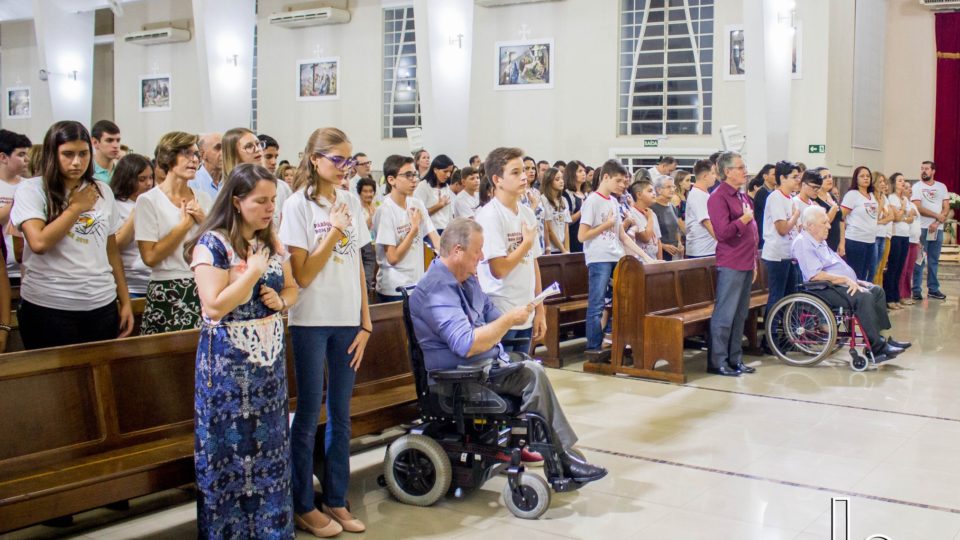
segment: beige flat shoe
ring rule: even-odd
[[[363,522],[355,518],[351,515],[351,519],[344,520],[338,517],[330,508],[325,505],[322,505],[322,511],[340,525],[344,531],[355,533],[364,532],[366,528]]]
[[[891,310],[898,310],[902,309],[902,305],[901,307],[898,303],[892,303],[892,302],[887,304],[888,309]]]
[[[294,517],[295,527],[310,533],[319,538],[327,538],[335,536],[342,532],[343,528],[337,520],[332,518],[330,520],[325,526],[318,528],[312,526],[299,516],[295,514]]]

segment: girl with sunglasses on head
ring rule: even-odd
[[[62,121],[54,124],[44,137],[42,176],[25,180],[19,185],[9,221],[26,239],[23,251],[23,275],[20,291],[21,299],[18,315],[21,336],[26,350],[112,339],[130,335],[134,322],[121,259],[115,236],[120,224],[113,194],[108,185],[93,179],[92,145],[89,133],[83,125],[74,121]]]
[[[289,249],[291,268],[300,290],[299,300],[290,310],[289,323],[292,336],[298,391],[297,409],[292,425],[293,498],[296,526],[320,537],[331,536],[341,531],[362,532],[366,527],[345,508],[350,474],[350,403],[356,374],[372,331],[361,251],[371,240],[360,198],[338,187],[353,164],[351,144],[345,133],[334,127],[315,130],[308,140],[295,182],[297,192],[287,201],[280,233],[281,242]],[[314,444],[322,402],[325,373],[328,378],[326,397],[327,418],[322,469],[317,475],[322,481],[322,504],[319,510],[314,503]]]
[[[195,177],[200,161],[196,135],[183,132],[171,132],[161,137],[155,151],[159,184],[137,198],[134,214],[134,233],[143,262],[152,269],[146,292],[146,300],[140,333],[146,335],[197,328],[200,324],[200,304],[193,272],[183,256],[183,246],[187,237],[197,233],[214,203],[206,193],[192,190],[186,183]]]

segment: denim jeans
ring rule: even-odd
[[[770,261],[763,259],[765,265],[767,270],[767,276],[769,288],[767,305],[765,309],[765,319],[767,314],[774,304],[785,296],[796,292],[800,282],[800,273],[798,265],[791,259],[785,259],[778,261]]]
[[[586,315],[586,322],[587,350],[592,351],[600,350],[602,345],[603,333],[601,326],[601,319],[605,303],[605,296],[610,284],[616,262],[599,262],[588,264],[588,303]]]
[[[750,294],[753,278],[753,271],[742,271],[724,267],[717,267],[716,299],[713,313],[710,323],[710,350],[708,362],[711,367],[718,369],[726,362],[730,367],[742,363],[742,344],[745,323],[749,309]]]
[[[888,239],[885,237],[877,237],[875,241],[875,251],[873,260],[870,268],[868,281],[875,282],[877,281],[877,274],[878,270],[882,270],[880,266]]]
[[[291,428],[292,484],[294,511],[299,515],[315,509],[313,484],[314,466],[314,444],[322,402],[325,365],[329,378],[327,385],[327,419],[324,443],[325,447],[322,480],[322,501],[329,507],[344,507],[350,477],[349,446],[351,435],[350,402],[356,374],[349,364],[352,356],[346,353],[359,331],[359,327],[321,327],[291,326],[296,375],[297,405]]]
[[[916,296],[921,294],[921,288],[924,266],[929,266],[927,274],[927,286],[928,292],[940,292],[940,286],[937,275],[938,271],[939,259],[943,242],[944,230],[938,230],[934,240],[927,240],[928,231],[925,227],[921,232],[920,239],[920,244],[921,248],[926,254],[926,262],[923,264],[915,264],[913,271],[913,292]]]
[[[505,352],[515,352],[529,354],[532,335],[532,326],[531,328],[515,330],[509,330],[504,336],[503,340],[518,340],[516,345],[511,344],[502,346]]]
[[[845,239],[845,246],[846,252],[844,258],[849,266],[854,270],[858,280],[870,281],[869,271],[873,264],[873,260],[876,255],[876,242],[862,242],[849,239]]]

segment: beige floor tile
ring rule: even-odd
[[[960,511],[960,471],[939,471],[899,465],[882,464],[852,487],[853,491],[917,503],[951,508]]]
[[[878,463],[856,458],[845,458],[796,449],[781,448],[757,460],[745,469],[745,473],[762,477],[835,489],[848,489],[878,467]]]
[[[905,539],[910,540],[930,540],[951,539],[960,532],[960,515],[941,512],[861,498],[853,497],[850,501],[850,526],[852,539],[862,539],[874,534],[884,534],[895,540]],[[804,533],[813,535],[821,539],[830,539],[831,519],[829,512],[824,512],[815,522],[805,529]]]
[[[793,538],[800,532],[777,528],[685,510],[675,510],[651,525],[638,528],[635,537],[662,540],[716,540],[720,538],[743,540],[788,540]]]
[[[825,511],[829,510],[829,497],[822,492],[779,484],[734,477],[728,477],[722,479],[705,492],[684,506],[685,510],[783,529],[798,531],[802,531]]]

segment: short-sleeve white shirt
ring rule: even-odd
[[[794,205],[793,198],[785,196],[779,188],[770,193],[766,200],[763,219],[763,230],[764,244],[761,255],[762,259],[773,262],[792,258],[791,249],[792,243],[797,233],[796,227],[792,228],[784,235],[779,234],[775,226],[775,221],[787,221],[791,218],[794,211]]]
[[[703,220],[709,220],[707,205],[709,193],[695,186],[688,192],[687,199],[685,221],[687,234],[686,239],[686,253],[692,256],[709,256],[715,254],[717,242],[703,224]]]
[[[416,188],[413,196],[422,202],[427,209],[434,206],[439,202],[439,198],[442,194],[448,198],[449,203],[430,216],[433,226],[440,230],[444,230],[454,216],[454,202],[455,195],[447,184],[437,188],[431,187],[429,183],[425,181],[420,181]]]
[[[640,241],[637,232],[647,229],[647,219],[644,213],[639,212],[635,207],[630,207],[630,216],[633,220],[635,224],[630,228],[628,232],[642,250],[653,259],[657,259],[659,254],[659,248],[658,244],[661,236],[658,219],[655,213],[651,211],[650,213],[653,223],[654,238],[647,242]]]
[[[376,242],[376,256],[379,268],[376,283],[376,289],[378,293],[391,296],[398,296],[397,288],[415,284],[424,273],[424,250],[423,239],[436,230],[424,204],[418,199],[411,197],[406,198],[407,208],[418,208],[422,216],[419,236],[413,240],[411,246],[403,258],[395,266],[388,263],[385,246],[399,246],[411,229],[410,217],[406,208],[399,207],[388,194],[375,213],[373,220]]]
[[[545,228],[549,228],[553,232],[560,244],[561,245],[553,247],[558,249],[563,246],[567,235],[568,225],[572,220],[565,201],[561,196],[560,201],[561,205],[559,209],[555,208],[552,203],[544,198],[542,200],[544,211],[544,218]],[[548,243],[549,239],[545,231],[544,246]]]
[[[922,181],[918,181],[912,187],[911,200],[920,202],[921,207],[938,214],[943,210],[942,203],[948,196],[946,185],[936,180],[930,186]],[[924,216],[920,216],[920,224],[921,228],[928,228],[934,222],[934,218]],[[943,230],[943,224],[939,224],[938,230]]]
[[[870,193],[869,198],[865,197],[856,189],[850,189],[844,196],[841,202],[841,207],[847,209],[848,213],[845,219],[845,238],[866,243],[875,243],[878,229],[878,204],[874,194]]]
[[[15,258],[12,235],[6,233],[6,222],[0,224],[4,231],[3,235],[7,253],[6,267],[8,278],[20,278],[20,265]],[[13,184],[0,180],[0,208],[13,205],[16,191],[23,181]]]
[[[145,295],[150,278],[151,270],[143,261],[136,241],[132,239],[129,243],[120,249],[128,291],[132,294]],[[127,200],[115,200],[121,228],[126,223],[135,207],[135,201]]]
[[[169,234],[181,219],[180,208],[174,205],[158,185],[137,198],[134,216],[135,238],[137,242],[141,241],[158,242]],[[193,278],[194,274],[184,258],[183,251],[183,244],[199,232],[200,225],[194,223],[183,239],[169,256],[152,267],[150,281],[161,281]],[[206,214],[210,212],[212,201],[209,195],[199,190],[192,190],[197,202]]]
[[[480,205],[479,190],[472,195],[465,190],[464,190],[457,194],[454,203],[454,218],[474,218],[476,212]]]
[[[600,262],[618,262],[624,254],[624,247],[619,237],[622,221],[619,210],[619,203],[612,197],[606,197],[597,192],[593,192],[586,199],[581,209],[581,224],[585,224],[592,228],[598,227],[609,220],[612,215],[615,219],[615,225],[584,243],[583,249],[586,264]]]

